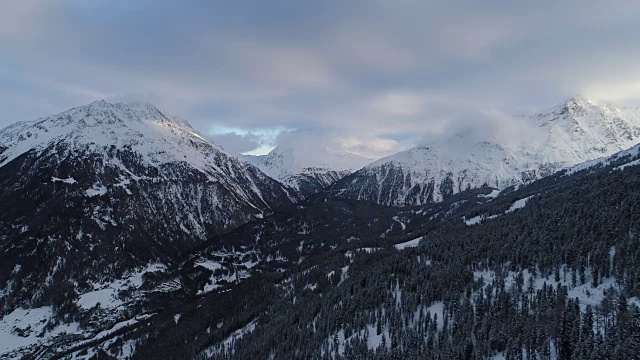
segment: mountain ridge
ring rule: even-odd
[[[336,150],[323,145],[291,144],[289,145],[280,145],[264,156],[254,157],[251,161],[266,174],[288,186],[296,190],[305,197],[318,192],[327,186],[359,169],[373,160],[359,154],[342,150]]]
[[[418,146],[376,161],[336,182],[326,190],[331,196],[373,201],[387,205],[415,205],[440,201],[454,193],[467,189],[487,185],[502,189],[512,185],[522,184],[551,174],[561,169],[586,161],[609,155],[628,148],[640,141],[640,108],[618,108],[577,97],[573,97],[561,104],[521,120],[538,128],[531,130],[529,136],[522,144],[481,141],[465,146],[467,152],[459,156],[460,150],[454,149],[451,143],[437,143]]]
[[[507,188],[501,192],[487,187],[454,193],[440,203],[398,208],[362,201],[319,196],[214,236],[174,258],[169,255],[180,250],[176,243],[185,232],[178,224],[166,224],[178,213],[171,210],[172,203],[191,203],[189,184],[208,180],[199,170],[167,163],[149,167],[122,149],[113,151],[132,173],[146,176],[125,185],[117,172],[104,175],[101,187],[88,187],[95,183],[92,171],[79,171],[76,158],[60,157],[61,152],[44,147],[40,154],[28,151],[0,168],[0,201],[15,205],[13,219],[0,211],[0,300],[4,317],[0,319],[1,351],[10,358],[42,354],[43,359],[105,352],[112,357],[171,358],[187,355],[209,357],[224,351],[239,358],[267,357],[276,350],[279,357],[311,357],[327,344],[344,344],[352,337],[330,335],[340,331],[341,322],[320,322],[323,336],[309,334],[296,346],[305,352],[293,354],[291,346],[279,347],[282,342],[274,328],[289,329],[302,323],[313,329],[317,316],[308,310],[320,301],[326,319],[335,314],[335,295],[348,302],[354,296],[376,299],[370,310],[387,303],[394,310],[400,300],[408,316],[415,313],[415,297],[403,295],[423,288],[426,306],[464,295],[477,279],[473,275],[480,265],[513,271],[514,257],[528,269],[535,265],[547,280],[559,263],[538,261],[540,253],[555,261],[566,261],[566,254],[585,250],[582,257],[572,255],[574,271],[587,259],[611,260],[609,246],[619,246],[618,254],[634,253],[623,246],[634,245],[630,230],[611,221],[612,211],[624,213],[636,203],[640,144],[632,148],[561,171],[525,186]],[[152,184],[165,181],[159,171],[189,175],[172,193]],[[557,225],[557,219],[567,216],[584,228],[581,233]],[[536,245],[539,240],[549,244],[537,247],[538,256],[520,256],[523,246]],[[356,336],[375,335],[375,323],[362,333],[358,329],[364,324],[350,322]],[[464,272],[466,284],[450,298],[449,285],[458,282]],[[100,163],[102,154],[94,153],[81,164]],[[414,274],[436,268],[434,276],[417,279]],[[169,207],[159,208],[151,195],[158,194]],[[584,215],[600,221],[594,233]],[[596,288],[582,281],[575,291]],[[542,220],[548,233],[533,231]],[[597,287],[598,294],[611,283],[604,282]],[[106,182],[107,178],[116,179],[119,187]],[[595,209],[584,214],[584,203]],[[636,223],[627,212],[626,224]],[[547,252],[561,244],[563,251]],[[500,262],[487,262],[487,254]],[[459,261],[473,255],[474,262]],[[622,236],[613,239],[610,229]],[[604,277],[607,267],[597,269]],[[370,288],[378,284],[373,298]],[[161,250],[152,242],[165,244]],[[461,267],[453,270],[444,263]],[[492,228],[491,236],[481,234]],[[397,281],[399,274],[408,281]],[[493,338],[483,340],[489,346]]]
[[[0,210],[0,293],[4,293],[5,309],[54,303],[71,303],[97,283],[148,264],[170,265],[183,252],[211,236],[227,231],[247,222],[265,217],[280,207],[290,206],[299,199],[296,194],[245,161],[225,152],[216,144],[200,135],[183,120],[165,114],[149,104],[115,104],[99,101],[31,122],[19,123],[0,131],[0,202],[9,205]]]

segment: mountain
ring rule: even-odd
[[[303,144],[302,146],[284,145],[278,146],[265,156],[253,157],[248,159],[266,174],[295,189],[302,195],[306,196],[316,193],[331,184],[358,169],[371,162],[371,159],[359,154],[342,150],[336,150],[321,145]]]
[[[562,171],[518,188],[510,187],[500,192],[488,188],[465,190],[438,203],[399,208],[362,201],[315,198],[211,239],[181,264],[182,278],[197,279],[209,291],[193,301],[187,301],[153,316],[130,331],[94,346],[113,355],[130,353],[133,346],[137,358],[313,359],[326,357],[379,359],[434,358],[488,359],[520,356],[524,348],[540,358],[549,357],[556,343],[573,341],[565,347],[579,348],[583,355],[601,350],[601,358],[625,358],[624,354],[637,353],[626,338],[616,335],[624,325],[613,321],[596,325],[607,329],[602,333],[594,332],[595,317],[625,319],[630,333],[638,333],[640,325],[628,320],[640,316],[639,230],[640,170],[637,161],[640,157],[636,148],[571,171]],[[561,340],[563,325],[576,329],[587,323],[579,338]],[[597,341],[584,341],[587,334],[596,335]]]
[[[210,237],[270,214],[278,208],[290,206],[297,198],[295,194],[248,163],[223,151],[218,145],[204,138],[185,121],[162,112],[150,104],[129,104],[99,101],[30,122],[17,123],[0,131],[0,230],[0,299],[4,313],[19,306],[33,307],[51,304],[72,309],[82,294],[100,289],[102,284],[137,269],[164,269],[178,259],[181,253]]]
[[[615,154],[578,164],[566,169],[564,173],[569,174],[584,170],[589,171],[607,166],[614,165],[614,170],[622,170],[627,167],[631,166],[640,165],[640,143],[626,150],[621,151]]]
[[[575,97],[562,104],[528,118],[530,123],[540,128],[545,136],[541,145],[536,150],[545,150],[542,161],[549,162],[555,162],[572,165],[605,156],[611,155],[635,145],[640,141],[640,108],[623,108],[604,102],[590,100],[582,97]]]
[[[218,340],[214,338],[202,353],[214,358],[219,354],[230,354],[230,359],[289,358],[437,359],[500,359],[522,356],[524,351],[536,358],[553,358],[556,350],[564,358],[626,358],[640,353],[636,344],[616,334],[640,332],[640,323],[627,320],[640,318],[639,232],[640,166],[628,166],[619,172],[611,168],[569,176],[554,175],[500,195],[472,210],[453,209],[424,235],[373,244],[339,244],[335,250],[324,252],[321,261],[302,263],[298,272],[282,281],[289,286],[262,315],[253,315],[238,331]],[[465,217],[484,212],[494,214],[492,218],[477,225],[464,224]],[[144,346],[149,352],[178,330]],[[186,320],[180,327],[184,331],[196,322]],[[597,319],[605,317],[617,319],[601,325]],[[423,223],[430,221],[430,216],[422,219]],[[577,335],[572,339],[569,328]]]
[[[139,358],[143,359],[208,358],[254,359],[259,358],[320,358],[335,354],[335,358],[488,358],[521,355],[523,347],[539,358],[548,357],[556,343],[574,341],[565,347],[579,347],[582,354],[598,351],[616,351],[616,355],[601,352],[598,358],[622,358],[633,351],[617,320],[597,325],[606,329],[596,341],[583,341],[585,334],[595,335],[587,315],[590,308],[600,319],[626,319],[630,335],[640,330],[630,319],[640,318],[640,291],[639,254],[640,184],[640,146],[561,171],[519,187],[473,189],[453,194],[441,202],[408,207],[390,207],[366,201],[332,198],[325,193],[211,238],[178,257],[173,265],[153,264],[94,283],[88,291],[66,293],[81,310],[71,307],[9,308],[0,320],[0,358]],[[563,324],[579,330],[580,337],[562,340]],[[22,287],[23,278],[15,277],[12,287]],[[22,266],[15,266],[13,272],[24,273]],[[61,273],[54,273],[50,281],[57,281]]]
[[[255,166],[256,166],[260,163],[263,158],[267,156],[268,155],[246,155],[242,154],[238,157],[246,161]]]
[[[551,174],[560,169],[586,161],[609,155],[632,146],[640,141],[640,108],[618,108],[612,105],[575,97],[555,107],[532,116],[518,119],[533,130],[525,143],[511,144],[486,141],[464,146],[467,150],[461,152],[459,142],[441,142],[428,145],[421,145],[408,150],[376,161],[333,184],[327,191],[335,197],[368,200],[387,205],[410,205],[441,201],[451,195],[466,189],[487,185],[501,189],[513,185],[523,184]]]

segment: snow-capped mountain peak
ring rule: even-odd
[[[341,150],[335,150],[325,146],[298,148],[291,146],[278,146],[262,159],[261,163],[266,168],[280,171],[285,175],[299,173],[308,168],[323,169],[341,171],[345,170],[354,171],[369,163],[372,159],[354,153]]]
[[[316,192],[339,179],[359,169],[374,160],[349,151],[333,149],[324,145],[311,145],[297,146],[288,144],[278,146],[268,154],[259,159],[254,163],[266,174],[299,191],[305,196]]]
[[[500,189],[509,186],[528,182],[550,174],[560,169],[615,153],[633,146],[640,141],[640,108],[623,108],[577,96],[549,109],[528,117],[517,119],[528,131],[525,141],[510,143],[482,141],[461,146],[460,142],[444,140],[437,143],[422,145],[379,160],[337,182],[329,189],[335,196],[370,200],[389,205],[410,205],[442,200],[451,194],[470,188],[489,185]]]
[[[612,154],[635,145],[640,137],[640,108],[622,108],[600,101],[596,101],[580,97],[574,97],[561,104],[532,116],[529,120],[542,130],[541,144],[549,162],[561,162],[574,164]]]
[[[57,291],[67,291],[66,297],[72,298],[86,289],[86,284],[153,262],[168,264],[197,243],[252,220],[260,219],[281,207],[291,206],[298,196],[251,164],[221,150],[219,146],[202,136],[185,121],[166,114],[149,104],[129,104],[98,101],[33,121],[17,123],[0,131],[0,203],[9,204],[0,209],[0,246],[6,251],[0,269],[0,279],[13,279],[16,265],[30,275],[29,279],[22,279],[18,288],[0,288],[12,300],[7,306],[40,304]]]
[[[204,169],[212,152],[219,152],[223,150],[216,144],[202,136],[185,121],[175,116],[165,114],[149,103],[111,103],[101,100],[86,105],[73,108],[56,115],[45,117],[29,122],[20,122],[6,128],[0,132],[0,144],[8,149],[0,154],[0,167],[30,149],[42,149],[53,143],[64,140],[78,147],[130,147],[141,154],[149,164],[159,165],[175,161],[185,161],[200,169]]]

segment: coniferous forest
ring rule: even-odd
[[[183,319],[176,325],[170,322],[150,324],[158,329],[141,343],[140,357],[172,358],[170,343],[194,341],[192,356],[199,359],[303,358],[307,359],[633,359],[640,355],[640,272],[637,265],[640,261],[640,167],[612,170],[615,164],[570,175],[560,174],[511,191],[490,202],[474,202],[480,195],[473,191],[428,209],[397,209],[396,212],[430,214],[427,222],[411,217],[404,231],[381,241],[330,242],[348,232],[337,222],[289,240],[292,245],[303,239],[326,247],[327,252],[311,252],[294,265],[273,270],[263,267],[255,277],[228,291],[225,301],[234,296],[242,299],[243,309],[230,316],[217,312],[222,300],[207,296],[195,307],[211,309],[194,312],[193,322],[183,310]],[[318,197],[297,215],[312,224],[314,213],[320,223],[326,221],[318,207],[339,207],[326,198]],[[266,239],[281,233],[282,227],[274,226],[270,233],[264,222],[237,231],[261,228]],[[514,202],[527,197],[526,207],[510,210]],[[422,233],[417,241],[409,242],[405,232]],[[217,333],[219,324],[234,324],[224,332]],[[359,235],[366,239],[367,229],[358,228]],[[480,215],[480,222],[464,222]],[[293,218],[286,215],[281,221],[291,223]],[[286,241],[280,251],[286,253]]]
[[[408,0],[78,1],[0,0],[0,360],[640,360],[640,45],[640,1],[438,1]]]

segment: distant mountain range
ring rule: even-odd
[[[549,357],[549,342],[558,341],[551,329],[562,327],[568,313],[584,314],[594,308],[610,317],[616,307],[637,319],[640,294],[638,270],[638,228],[640,189],[640,145],[613,155],[586,162],[524,185],[499,191],[487,187],[463,191],[437,203],[406,207],[385,206],[366,201],[334,199],[319,196],[260,221],[253,222],[208,241],[182,264],[183,276],[202,280],[200,287],[219,293],[171,309],[142,330],[136,354],[142,358],[172,359],[184,351],[197,358],[215,358],[229,354],[231,359],[292,358],[312,359],[330,354],[351,358],[422,358],[470,358],[495,359],[510,351],[517,357],[524,353],[520,343],[512,350],[504,350],[513,338],[528,339],[527,329],[541,329],[540,358]],[[610,322],[602,344],[629,339],[614,335],[620,327]],[[589,343],[587,348],[611,352],[624,346],[599,346]],[[433,347],[446,336],[459,337],[458,341],[445,341]],[[587,334],[594,334],[592,319],[587,321]],[[225,279],[242,278],[241,284],[231,284]],[[476,333],[483,340],[470,346]],[[546,306],[546,313],[556,316],[541,315],[541,306]],[[627,346],[619,354],[633,353]],[[176,312],[181,314],[179,322],[173,319]],[[515,316],[521,316],[520,321],[509,321]],[[430,332],[437,336],[431,343]],[[225,332],[219,326],[229,326]]]
[[[519,119],[532,129],[531,138],[520,143],[476,142],[457,149],[452,142],[423,145],[374,162],[360,155],[313,144],[280,146],[263,157],[239,157],[228,153],[192,128],[187,121],[160,111],[152,105],[96,102],[30,122],[21,122],[0,130],[0,269],[0,358],[52,358],[89,356],[154,358],[207,357],[233,350],[240,338],[258,328],[239,358],[267,358],[272,347],[285,358],[308,358],[330,344],[338,354],[349,337],[333,335],[343,323],[356,330],[357,337],[377,333],[374,326],[362,332],[353,317],[336,314],[334,307],[362,297],[371,303],[371,316],[382,303],[395,309],[398,301],[413,304],[407,315],[416,314],[412,297],[399,296],[398,288],[411,292],[440,278],[443,282],[436,292],[424,286],[424,294],[448,293],[452,283],[464,280],[463,294],[475,279],[447,267],[424,282],[396,281],[399,274],[411,281],[416,270],[455,264],[469,272],[489,255],[474,237],[490,228],[492,236],[478,237],[502,250],[503,227],[511,226],[511,238],[545,254],[558,247],[526,242],[531,234],[550,244],[559,240],[565,252],[551,253],[556,269],[580,249],[584,261],[595,259],[592,247],[577,245],[587,234],[606,246],[596,251],[598,259],[610,259],[609,251],[635,239],[637,176],[640,157],[640,109],[618,107],[581,98],[573,98],[549,110]],[[280,342],[280,335],[299,324],[309,330],[302,339],[292,339],[305,344],[303,354]],[[542,266],[523,252],[501,254],[509,267],[516,258],[530,266]],[[597,209],[586,214],[600,222],[596,230],[583,222],[582,206]],[[555,238],[560,216],[567,216],[565,238]],[[321,321],[311,308],[322,312],[324,319],[336,315],[339,321]],[[622,217],[632,225],[623,229],[614,222]],[[525,222],[530,227],[525,237],[516,233]],[[566,215],[557,205],[569,204],[574,211]],[[453,248],[437,242],[467,241]],[[317,337],[313,330],[317,325],[329,330]],[[424,306],[443,301],[442,296],[429,299]],[[599,236],[615,230],[623,237]],[[474,252],[473,262],[458,261]],[[393,324],[415,323],[394,318]],[[600,217],[599,203],[608,202]],[[542,221],[545,233],[535,231]],[[432,236],[428,245],[422,235]]]
[[[269,154],[261,156],[244,156],[247,160],[257,166],[266,174],[299,192],[304,197],[318,192],[338,180],[370,163],[372,159],[359,154],[342,150],[336,150],[325,146],[305,144],[304,146],[281,145],[272,150]]]
[[[499,189],[532,181],[551,174],[560,169],[627,149],[640,141],[640,108],[621,108],[579,97],[575,97],[546,111],[520,119],[533,129],[528,140],[517,145],[485,141],[466,145],[467,151],[462,153],[455,143],[444,142],[418,146],[376,161],[334,183],[327,191],[333,197],[373,201],[381,204],[398,206],[422,204],[441,201],[451,195],[467,189],[488,185]]]

